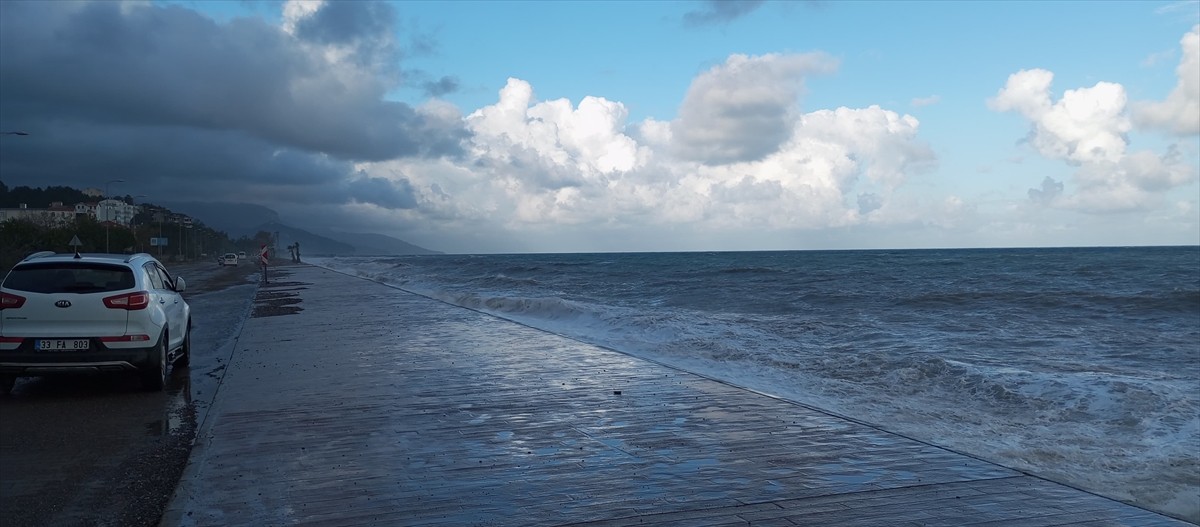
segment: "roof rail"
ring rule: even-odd
[[[135,253],[128,256],[124,261],[125,263],[129,263],[131,261],[135,258],[140,257],[153,257],[147,253],[141,252],[143,253]]]
[[[31,254],[21,261],[27,261],[42,257],[51,256],[57,254],[53,251],[42,251]]]

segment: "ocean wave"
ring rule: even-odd
[[[752,267],[731,267],[719,269],[717,273],[728,274],[779,274],[786,273],[786,271],[776,268],[762,267]]]
[[[1139,313],[1165,312],[1172,313],[1195,313],[1200,315],[1200,290],[1177,290],[1166,292],[1151,291],[1128,294],[1115,294],[1074,291],[957,291],[931,292],[894,299],[897,305],[912,308],[947,309],[957,309],[969,306],[980,306],[990,310],[1005,306],[1029,309],[1054,309],[1100,311],[1117,309]]]
[[[554,297],[544,297],[536,298],[482,295],[466,292],[432,291],[430,296],[448,303],[509,318],[520,317],[520,321],[551,321],[578,320],[583,317],[594,317],[596,311],[583,304]]]

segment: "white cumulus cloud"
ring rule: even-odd
[[[1132,128],[1125,111],[1127,99],[1123,86],[1113,83],[1101,82],[1092,87],[1066,91],[1060,101],[1052,102],[1050,88],[1054,73],[1039,69],[1021,71],[1010,76],[1005,86],[988,104],[997,111],[1016,111],[1031,121],[1033,128],[1030,139],[1031,145],[1044,156],[1079,163],[1102,161],[1118,161],[1124,154],[1126,143],[1124,136]]]
[[[723,151],[745,150],[743,137],[717,134],[699,140],[678,124],[685,119],[629,123],[625,105],[599,97],[585,97],[576,104],[564,99],[539,101],[528,81],[509,79],[495,102],[462,118],[470,135],[466,155],[460,158],[396,160],[359,166],[369,175],[402,174],[423,215],[454,221],[464,229],[491,229],[509,233],[539,231],[551,236],[553,229],[573,226],[599,232],[641,231],[711,233],[734,236],[738,233],[813,229],[864,224],[887,213],[891,193],[913,174],[924,171],[937,161],[932,151],[918,136],[918,120],[880,107],[834,109],[800,113],[793,101],[784,102],[772,87],[762,89],[767,106],[792,109],[782,117],[741,122],[734,127],[755,138],[766,132],[778,136],[767,151],[743,159],[714,163],[677,154],[703,143]],[[453,112],[439,106],[420,109],[426,114],[451,119]],[[744,93],[737,95],[745,105],[756,97]]]
[[[1165,192],[1196,180],[1196,169],[1184,162],[1175,147],[1162,156],[1149,151],[1128,152],[1128,134],[1132,127],[1129,114],[1127,97],[1123,85],[1102,81],[1091,87],[1068,90],[1055,102],[1051,91],[1053,73],[1042,69],[1021,70],[1011,75],[1003,88],[987,104],[995,111],[1016,111],[1031,123],[1028,143],[1044,157],[1064,161],[1078,168],[1072,179],[1074,194],[1063,193],[1063,184],[1046,177],[1040,189],[1030,189],[1029,196],[1034,203],[1099,213],[1145,210],[1157,205]]]
[[[1140,102],[1134,105],[1134,117],[1139,126],[1164,130],[1179,135],[1192,135],[1200,133],[1200,25],[1197,25],[1181,39],[1182,57],[1176,71],[1178,79],[1177,85],[1163,101]]]
[[[511,159],[520,151],[527,151],[545,168],[566,170],[578,176],[579,180],[604,174],[631,170],[637,163],[637,144],[623,132],[628,113],[623,104],[596,97],[585,97],[576,108],[566,98],[535,103],[532,86],[522,80],[510,78],[501,92],[497,104],[478,109],[465,119],[475,136],[476,155],[502,162]]]

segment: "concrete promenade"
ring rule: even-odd
[[[164,521],[165,526],[284,525],[703,525],[1187,525],[1176,520],[792,403],[321,268],[295,265],[258,291],[257,316],[247,321]]]

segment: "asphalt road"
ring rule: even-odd
[[[187,288],[183,295],[191,307],[193,322],[193,354],[190,367],[175,368],[163,393],[144,392],[134,375],[20,378],[10,396],[0,396],[0,525],[6,527],[37,526],[156,526],[187,462],[196,431],[212,401],[244,320],[250,315],[259,276],[255,266],[222,267],[208,262],[167,266],[172,273],[185,277]]]

